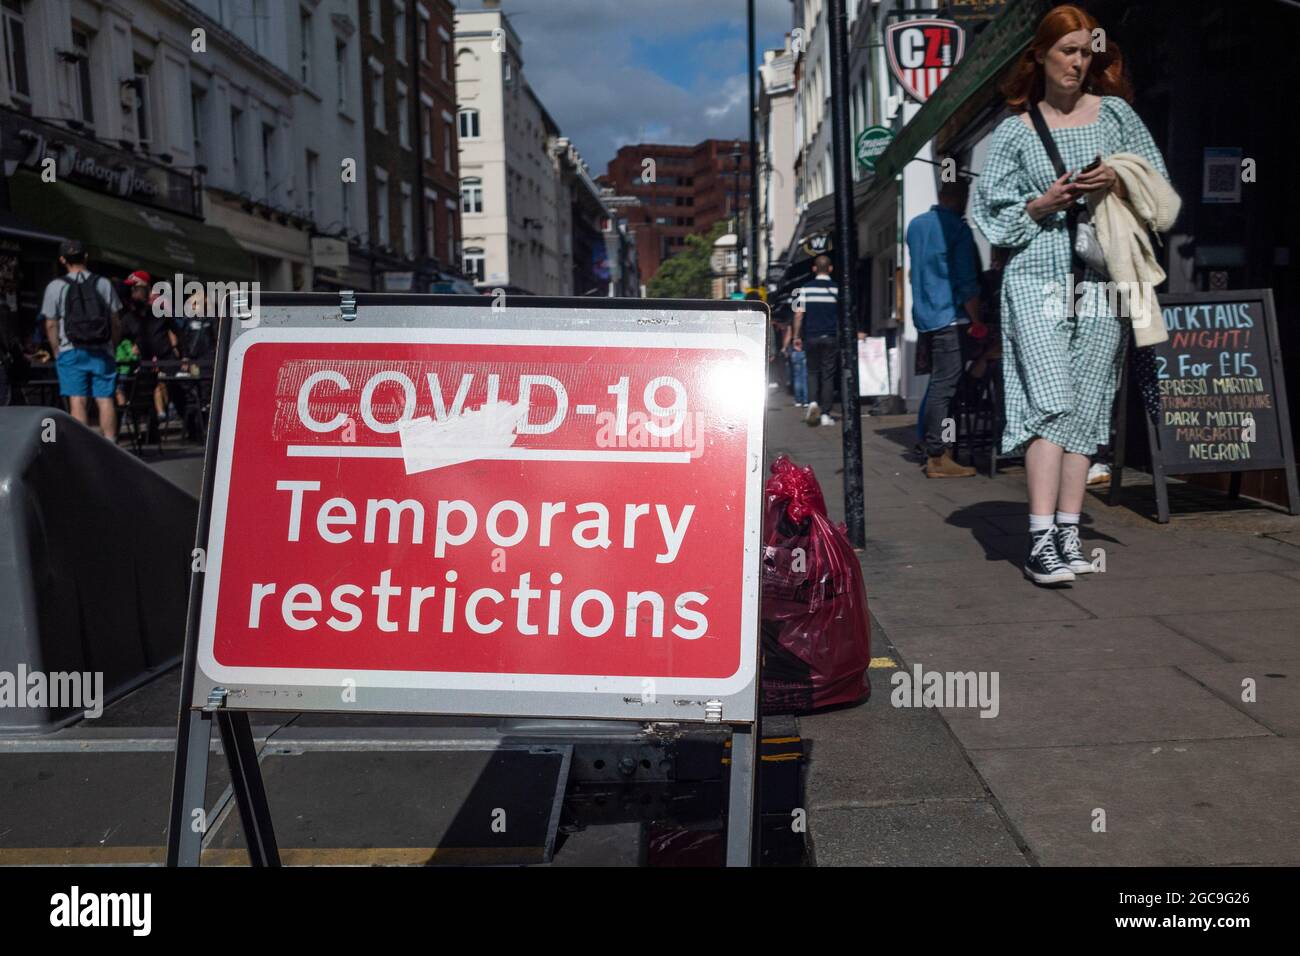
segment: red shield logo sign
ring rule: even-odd
[[[885,31],[885,41],[890,69],[895,78],[912,97],[923,103],[928,99],[961,59],[964,49],[964,32],[955,22],[938,19],[914,19],[890,24]]]

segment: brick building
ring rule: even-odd
[[[418,98],[412,105],[417,109],[415,128],[419,130],[418,148],[422,163],[419,191],[421,199],[417,212],[420,254],[442,272],[460,272],[459,153],[456,125],[455,55],[453,45],[455,9],[451,0],[416,0],[415,5],[415,50],[413,56],[417,72]]]
[[[749,193],[748,141],[711,139],[692,146],[660,144],[624,145],[609,164],[602,183],[615,189],[618,194],[638,197],[641,205],[625,209],[629,227],[635,232],[641,282],[650,282],[662,262],[680,250],[688,235],[707,232],[718,220],[730,218],[737,209],[747,209]],[[652,175],[646,160],[654,160]]]
[[[360,0],[363,101],[365,121],[366,168],[358,171],[358,181],[365,181],[369,208],[368,238],[373,260],[373,289],[388,291],[442,291],[449,273],[458,271],[459,221],[458,145],[455,124],[455,59],[452,44],[454,10],[450,0]]]

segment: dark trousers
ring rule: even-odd
[[[937,331],[925,333],[929,341],[931,360],[931,372],[925,402],[925,449],[928,456],[935,457],[942,455],[946,444],[943,440],[944,422],[951,417],[951,405],[964,369],[968,338],[967,333],[968,325],[950,325]]]
[[[840,369],[838,339],[833,335],[808,338],[804,339],[804,347],[808,357],[809,395],[811,400],[817,402],[822,414],[829,414],[833,402]]]

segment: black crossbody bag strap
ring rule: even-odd
[[[1031,120],[1043,146],[1055,170],[1057,178],[1065,174],[1066,169],[1058,148],[1043,116],[1036,103],[1032,103],[1028,110]],[[1076,229],[1080,214],[1079,204],[1075,203],[1065,212],[1070,243],[1072,264],[1076,267],[1076,281],[1081,281],[1082,272],[1078,268],[1081,264],[1074,252],[1076,237]]]
[[[1061,155],[1044,118],[1036,103],[1029,107],[1030,118],[1050,160],[1054,167],[1057,178],[1063,175],[1066,171]]]

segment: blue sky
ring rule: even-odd
[[[691,144],[708,137],[747,137],[745,0],[502,0],[501,6],[523,43],[524,74],[563,132],[575,142],[595,175],[601,174],[620,145],[648,141]],[[791,0],[756,0],[756,42],[759,50],[779,46],[792,23]],[[480,9],[480,0],[459,0],[460,9]]]

